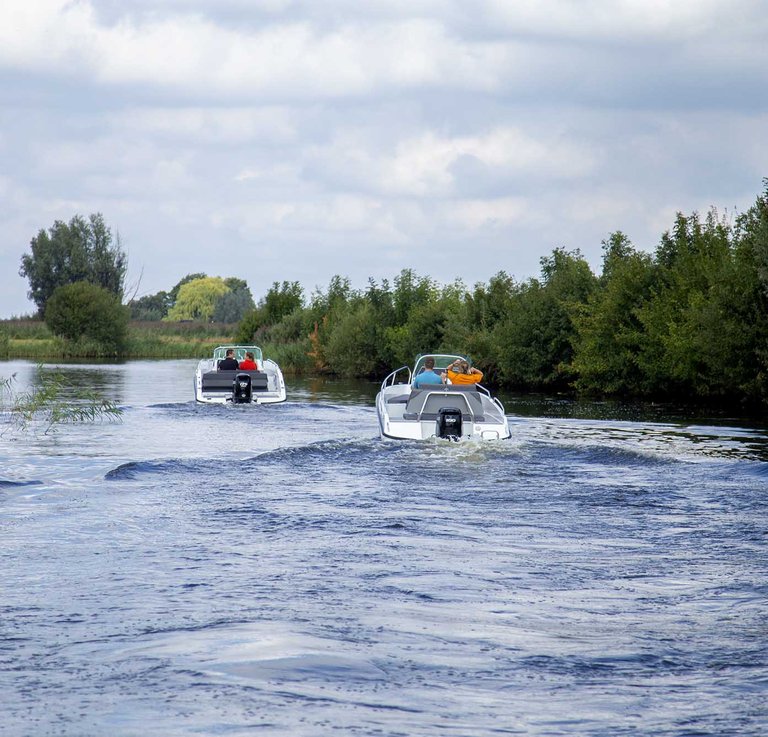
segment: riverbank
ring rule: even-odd
[[[126,348],[120,359],[170,359],[197,358],[208,355],[217,345],[232,342],[237,324],[194,322],[145,322],[133,321],[129,324]],[[106,358],[99,354],[98,347],[86,341],[72,344],[54,336],[44,322],[30,319],[13,319],[0,321],[0,359],[13,359],[48,360]]]
[[[52,361],[105,362],[136,360],[163,360],[198,359],[210,355],[216,346],[236,342],[238,323],[134,321],[129,323],[126,351],[120,357],[102,355],[96,346],[86,343],[71,344],[53,336],[44,322],[31,319],[0,320],[0,360],[26,360],[44,363]],[[691,411],[698,416],[714,415],[720,417],[763,419],[765,415],[764,405],[741,398],[709,396],[703,397],[659,395],[639,397],[619,392],[579,392],[575,390],[558,392],[540,392],[524,386],[511,386],[491,379],[489,383],[501,396],[523,396],[536,405],[535,414],[549,415],[538,406],[537,397],[547,397],[546,404],[555,404],[550,410],[557,416],[561,410],[556,407],[561,403],[572,412],[573,402],[586,401],[589,407],[600,405],[611,407],[610,416],[617,419],[625,410],[621,408],[625,402],[634,408],[639,402],[652,408],[680,406],[682,416]],[[312,359],[310,341],[277,342],[268,340],[259,344],[265,355],[276,361],[286,376],[314,376],[341,380],[341,376],[326,367],[318,367]],[[346,379],[361,381],[377,387],[382,377],[346,377]]]

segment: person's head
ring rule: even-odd
[[[254,354],[251,352],[246,352],[245,355],[246,359],[248,359],[252,361],[254,360]]]
[[[463,373],[467,374],[470,372],[469,363],[464,359],[456,359],[452,365],[453,370],[458,373]]]
[[[234,349],[227,349],[226,352],[226,357],[229,358],[235,357],[234,356]]]
[[[426,370],[433,370],[435,365],[435,363],[434,358],[430,356],[425,359],[425,363],[424,363]]]

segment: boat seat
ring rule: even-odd
[[[412,398],[421,392],[428,391],[440,391],[468,393],[480,393],[476,384],[467,385],[447,384],[425,384],[418,388],[412,388],[411,393]]]
[[[236,376],[240,374],[248,374],[251,378],[251,387],[254,392],[268,390],[268,376],[265,372],[259,371],[223,370],[208,371],[202,375],[202,392],[231,392],[233,389],[233,384]]]
[[[428,388],[413,389],[410,394],[405,408],[404,419],[428,419],[435,416],[440,408],[452,406],[460,410],[464,414],[480,417],[484,415],[482,397],[475,385],[441,387],[436,385]]]
[[[407,404],[409,398],[409,394],[404,394],[387,399],[386,402],[388,404]]]
[[[414,413],[404,413],[403,420],[437,421],[438,413],[434,412],[424,412],[420,414]],[[485,416],[472,415],[468,413],[462,413],[462,421],[467,423],[476,422],[485,422]]]

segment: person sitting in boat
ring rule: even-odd
[[[424,364],[424,370],[416,376],[413,382],[413,388],[420,388],[426,384],[440,384],[444,381],[442,375],[438,373],[434,370],[435,363],[434,358],[430,356],[425,359]]]
[[[457,359],[448,366],[446,372],[448,380],[453,384],[460,385],[470,385],[479,383],[483,377],[483,373],[474,367],[470,367],[469,363],[464,359]]]
[[[254,354],[249,351],[245,353],[245,359],[239,363],[239,370],[254,371],[258,369],[255,359]]]
[[[234,349],[227,349],[226,351],[225,358],[220,360],[217,365],[218,370],[237,370],[240,368],[238,362],[235,357]]]

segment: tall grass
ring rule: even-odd
[[[127,343],[123,356],[125,358],[185,358],[208,357],[216,346],[232,342],[236,326],[218,323],[192,322],[137,322],[130,322]]]
[[[60,360],[69,359],[176,359],[209,357],[216,346],[234,342],[237,325],[219,323],[136,321],[130,322],[125,348],[119,356],[105,354],[100,345],[84,339],[73,343],[53,336],[44,322],[25,318],[0,321],[0,359]],[[261,345],[264,356],[277,362],[285,373],[294,374],[312,373],[316,369],[309,355],[311,348],[308,337],[297,341],[271,341]]]
[[[40,360],[54,358],[64,358],[65,352],[61,343],[52,337],[46,339],[14,338],[9,339],[8,350],[6,358],[10,359],[21,358]]]
[[[75,358],[170,358],[195,358],[208,356],[217,345],[232,342],[236,326],[224,324],[189,322],[178,323],[164,322],[130,322],[125,350],[119,356],[107,355],[100,346],[92,341],[83,340],[72,343],[53,336],[43,321],[24,319],[0,320],[0,359],[20,358],[36,360]]]
[[[276,343],[266,343],[261,346],[265,358],[275,361],[284,373],[298,375],[298,374],[317,373],[313,360],[309,354],[311,347],[308,338],[306,340],[280,344]]]
[[[0,320],[0,332],[7,334],[10,339],[49,339],[53,337],[48,327],[44,322],[30,318],[10,318],[12,319]]]

